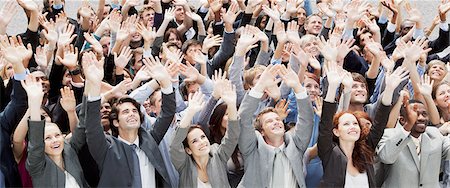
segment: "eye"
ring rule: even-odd
[[[45,137],[45,141],[50,141],[52,139],[49,137]]]

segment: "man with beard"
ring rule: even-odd
[[[441,164],[441,159],[447,167],[450,149],[450,138],[442,136],[436,127],[432,126],[427,126],[429,123],[429,116],[426,108],[424,104],[418,101],[410,100],[401,108],[399,120],[400,124],[394,128],[386,129],[382,138],[378,145],[377,153],[382,163],[386,164],[388,170],[382,187],[439,187],[439,176]]]

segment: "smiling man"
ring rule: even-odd
[[[386,129],[381,140],[378,145],[377,153],[382,163],[387,164],[388,168],[384,183],[382,187],[439,187],[439,175],[442,161],[444,162],[444,166],[448,167],[448,163],[450,148],[450,141],[448,137],[442,136],[438,129],[433,126],[427,126],[429,123],[429,117],[425,105],[418,101],[411,100],[406,106],[401,109],[399,121],[401,125],[397,125],[396,128]]]

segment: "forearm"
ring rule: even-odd
[[[430,120],[433,125],[437,125],[440,124],[440,117],[439,112],[436,105],[434,101],[430,95],[425,95],[424,97],[426,104],[428,113],[430,116]]]
[[[69,123],[70,131],[73,133],[75,129],[79,122],[79,120],[75,110],[73,111],[71,111],[67,112]]]
[[[28,26],[28,28],[30,31],[37,32],[39,26],[39,22],[38,19],[39,15],[40,15],[38,11],[32,11],[30,14],[30,18]]]

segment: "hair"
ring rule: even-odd
[[[187,134],[188,134],[195,129],[199,129],[203,131],[204,132],[205,132],[201,126],[197,125],[191,125],[188,130]],[[186,137],[183,141],[183,144],[184,148],[189,148],[188,140],[187,135]]]
[[[269,18],[269,16],[267,15],[259,15],[256,20],[255,25],[257,27],[261,30],[264,30],[268,22]],[[263,18],[266,18],[266,24],[263,25],[265,26],[261,28],[261,23],[263,20]]]
[[[5,64],[0,71],[0,75],[3,80],[7,80],[9,79],[7,74],[6,73],[8,65],[9,63],[10,65],[9,61],[8,63],[5,63]]]
[[[369,147],[369,146],[366,142],[366,141],[369,131],[367,131],[363,130],[368,128],[363,126],[362,126],[359,120],[357,115],[355,115],[355,112],[346,111],[344,112],[340,112],[336,114],[333,118],[333,125],[334,129],[338,129],[339,122],[339,118],[343,115],[345,114],[349,114],[354,115],[356,119],[361,130],[359,139],[355,142],[355,146],[352,153],[352,159],[354,167],[357,168],[360,173],[365,172],[367,166],[372,165],[373,161],[374,152],[374,148]],[[335,143],[339,143],[339,138],[333,134],[333,140]]]
[[[363,119],[365,119],[371,122],[373,122],[372,118],[367,113],[363,111],[355,111],[353,114],[358,120],[362,118]],[[364,132],[364,135],[368,135],[371,129],[371,128],[364,126],[366,125],[361,124],[364,128],[361,129],[362,132]]]
[[[164,42],[168,42],[169,37],[171,33],[175,35],[176,35],[177,38],[183,43],[184,43],[183,38],[177,30],[176,28],[169,28],[164,34],[163,40]]]
[[[307,17],[305,21],[305,25],[308,24],[309,24],[310,19],[315,16],[320,18],[322,21],[322,17],[321,17],[317,14],[312,14],[308,16]]]
[[[432,93],[432,99],[436,99],[437,91],[440,87],[440,86],[445,85],[450,85],[450,83],[446,81],[443,81],[433,86]]]
[[[303,49],[303,46],[307,43],[312,41],[316,41],[318,40],[316,36],[309,34],[305,34],[305,35],[301,37],[300,41],[300,45]]]
[[[275,109],[273,107],[269,107],[262,110],[262,111],[258,113],[254,122],[254,125],[255,129],[259,131],[260,132],[262,131],[263,123],[261,119],[263,115],[264,115],[268,113],[272,113],[270,112],[276,113]]]
[[[446,68],[446,65],[443,61],[439,60],[431,60],[428,64],[427,66],[426,73],[428,73],[431,67],[436,64],[439,64],[444,67],[444,71],[445,71],[447,75],[448,72]]]
[[[192,40],[188,40],[184,42],[181,49],[184,55],[185,53],[186,55],[187,50],[192,46],[202,46],[202,43],[194,39],[190,39]]]
[[[113,120],[118,120],[118,118],[120,111],[119,106],[122,104],[126,103],[130,103],[135,107],[137,108],[140,121],[142,124],[144,121],[144,116],[140,110],[140,104],[135,100],[134,99],[127,96],[120,98],[113,104],[111,108],[110,119]],[[112,131],[115,131],[115,129],[111,128]],[[115,136],[116,136],[114,133],[112,134]],[[116,127],[114,126],[109,126],[112,127]],[[119,130],[117,129],[116,129],[117,131]],[[110,104],[112,104],[111,102]],[[118,135],[118,132],[117,133]]]
[[[365,87],[366,87],[366,91],[369,92],[368,87],[368,85],[365,77],[362,75],[358,73],[352,72],[354,73],[351,73],[353,80],[354,81],[364,83]]]
[[[320,87],[320,79],[321,78],[317,77],[318,76],[314,74],[309,72],[305,72],[305,78],[308,78],[313,80],[319,84]]]
[[[253,65],[255,66],[249,69],[244,72],[244,89],[246,90],[250,89],[253,85],[253,81],[258,73],[262,73],[265,69],[266,67],[262,65]]]

